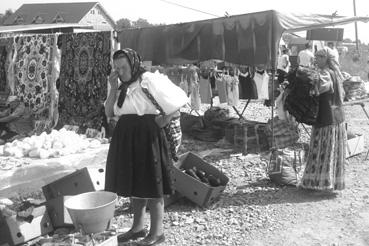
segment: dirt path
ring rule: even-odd
[[[281,195],[279,204],[272,205],[276,215],[276,220],[280,222],[275,230],[261,230],[249,235],[256,240],[249,242],[249,245],[281,245],[285,246],[294,245],[337,245],[348,245],[369,246],[369,160],[365,160],[366,151],[359,156],[350,158],[347,166],[345,175],[346,183],[346,189],[334,196],[325,195],[312,192],[302,192],[292,188],[286,190]],[[346,113],[349,130],[365,135],[366,150],[368,149],[369,131],[368,121],[358,105],[351,107],[346,107]]]
[[[276,211],[276,219],[279,221],[278,228],[272,231],[264,230],[255,232],[252,236],[256,239],[248,244],[251,245],[326,245],[369,245],[369,179],[367,178],[369,174],[369,168],[368,161],[362,161],[364,155],[351,159],[351,164],[347,166],[346,175],[346,189],[335,196],[291,189],[287,189],[280,198],[281,203],[275,204],[273,210]]]

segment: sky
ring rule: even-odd
[[[230,15],[235,15],[274,9],[280,11],[299,13],[333,14],[336,10],[339,15],[354,16],[354,11],[353,4],[354,0],[221,0],[140,0],[100,0],[99,2],[112,18],[116,21],[122,18],[126,18],[132,21],[142,18],[153,24],[169,24],[194,21],[224,16],[227,12]],[[86,0],[2,0],[0,7],[0,13],[4,13],[8,9],[15,10],[25,3],[65,2],[82,2]],[[369,43],[369,23],[358,23],[358,37],[362,42]],[[358,16],[369,16],[369,0],[356,0],[356,10]],[[344,38],[349,38],[355,41],[355,32],[354,23],[342,26],[337,26],[345,29],[344,34]],[[186,7],[178,6],[179,4]]]

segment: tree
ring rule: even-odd
[[[0,25],[3,25],[7,18],[9,18],[13,13],[14,12],[10,9],[9,9],[5,11],[5,14],[1,14],[0,17]]]
[[[352,43],[353,42],[350,38],[346,38],[342,40],[344,41],[342,42],[347,43]]]
[[[123,19],[119,19],[117,22],[117,25],[116,26],[118,31],[124,29],[133,27],[132,26],[132,24],[130,20],[126,18],[121,18]]]
[[[132,26],[138,28],[153,26],[153,24],[150,24],[146,19],[140,18],[137,20],[132,22]]]

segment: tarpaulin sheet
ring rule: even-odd
[[[314,14],[286,14],[272,10],[260,12],[179,24],[133,29],[126,29],[118,32],[118,38],[122,48],[128,47],[134,49],[140,53],[144,60],[151,61],[155,64],[181,64],[208,60],[213,59],[224,60],[235,64],[254,65],[262,64],[270,67],[275,68],[279,41],[283,32],[288,31],[298,31],[324,27],[328,26],[345,24],[356,21],[368,21],[369,17],[351,17],[333,16]]]
[[[25,157],[17,160],[20,163],[25,163],[24,165],[16,166],[8,170],[0,168],[0,197],[10,197],[16,194],[25,194],[37,191],[41,189],[41,187],[62,177],[84,167],[105,168],[105,166],[109,145],[110,144],[104,144],[97,148],[93,149],[87,149],[81,153],[71,154],[66,156],[62,156],[58,158],[41,159],[37,159]],[[7,159],[17,159],[14,157],[10,157],[0,156],[0,163],[4,164]]]

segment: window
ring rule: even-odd
[[[44,23],[44,19],[40,16],[35,16],[32,22],[32,23],[36,24],[40,24]]]
[[[95,14],[95,10],[91,10],[90,12],[91,14]]]
[[[53,22],[54,23],[60,23],[65,22],[63,17],[59,14],[58,14],[54,17]]]
[[[24,24],[24,18],[21,16],[17,16],[14,21],[14,24],[19,25],[20,24]]]

